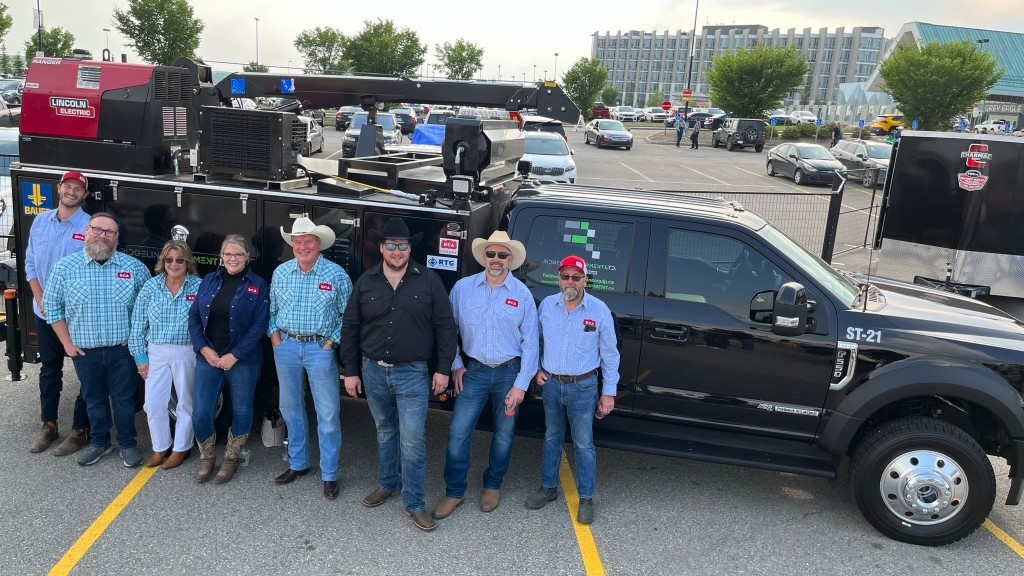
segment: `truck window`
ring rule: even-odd
[[[589,276],[588,288],[597,292],[624,293],[633,241],[633,223],[602,220],[543,216],[535,219],[531,226],[526,247],[528,263],[524,268],[527,278],[538,284],[557,285],[557,268],[564,256],[575,255],[582,257],[587,263]]]

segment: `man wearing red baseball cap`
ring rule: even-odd
[[[25,259],[25,271],[33,296],[33,307],[41,364],[39,380],[42,427],[29,450],[33,453],[45,451],[58,436],[57,418],[61,393],[65,353],[63,345],[46,320],[46,312],[43,306],[43,294],[47,278],[54,265],[66,255],[83,250],[86,229],[90,216],[81,208],[87,194],[88,179],[79,172],[71,171],[64,173],[56,192],[56,198],[43,198],[57,206],[36,216],[31,225]],[[89,443],[88,431],[89,425],[85,402],[80,392],[75,401],[72,424],[73,432],[52,452],[56,457],[76,452]]]
[[[605,304],[585,291],[588,280],[586,262],[580,257],[571,255],[564,258],[559,266],[558,285],[561,293],[549,296],[541,302],[538,313],[542,346],[541,367],[536,376],[537,383],[542,386],[546,428],[543,452],[542,487],[525,502],[528,509],[539,509],[557,498],[557,486],[567,414],[575,450],[576,481],[579,498],[577,521],[584,524],[592,523],[594,514],[592,500],[596,478],[596,452],[593,440],[593,418],[601,419],[613,410],[619,376],[618,369],[620,360],[612,314]],[[602,387],[598,392],[598,369],[602,377]]]

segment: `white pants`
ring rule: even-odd
[[[145,382],[145,408],[154,452],[162,452],[171,447],[171,440],[168,408],[172,383],[177,397],[174,442],[174,451],[183,452],[190,450],[193,444],[192,410],[194,381],[196,359],[194,349],[189,345],[157,344],[148,344],[149,365],[148,376]]]

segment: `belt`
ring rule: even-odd
[[[421,361],[399,362],[388,362],[381,360],[375,360],[367,357],[367,361],[377,364],[382,367],[391,368],[397,366],[404,366],[413,364]]]
[[[490,364],[482,362],[474,358],[470,357],[468,359],[479,364],[493,369],[498,367],[507,366],[520,361],[520,357],[517,356],[511,359],[501,363],[494,364]]]
[[[564,383],[574,383],[588,378],[597,374],[597,367],[585,373],[578,375],[562,375],[550,374],[550,377]]]
[[[313,342],[322,340],[326,337],[318,334],[303,336],[291,333],[283,329],[279,329],[279,332],[287,337],[295,340],[301,342]]]

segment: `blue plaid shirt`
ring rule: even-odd
[[[321,335],[339,344],[341,337],[341,319],[352,291],[352,281],[340,266],[320,255],[309,272],[303,272],[299,269],[297,260],[293,259],[281,264],[273,273],[270,291],[270,315],[268,335],[272,335],[275,331],[282,330],[301,336]]]
[[[189,309],[195,299],[201,280],[198,276],[187,275],[183,284],[176,295],[172,295],[165,283],[166,273],[152,278],[145,283],[138,295],[133,309],[129,342],[129,348],[138,366],[149,361],[147,348],[149,344],[170,344],[191,346],[188,322]]]
[[[610,311],[604,303],[585,291],[582,302],[568,313],[560,292],[547,297],[540,304],[538,316],[543,344],[541,367],[550,373],[560,375],[579,375],[600,367],[603,378],[602,395],[616,395],[619,372],[620,355],[617,349],[614,322]]]
[[[57,209],[49,210],[36,216],[32,223],[29,234],[29,242],[26,251],[24,264],[27,282],[36,278],[44,292],[48,275],[54,266],[61,258],[83,249],[86,229],[90,216],[80,207],[69,219],[62,221],[57,218]],[[33,310],[38,317],[42,318],[41,312],[33,298]]]
[[[66,320],[73,345],[86,349],[124,344],[128,339],[132,309],[138,292],[151,275],[148,269],[138,260],[121,252],[115,251],[112,257],[102,264],[92,260],[84,250],[65,256],[54,267],[50,274],[44,294],[43,305],[47,312],[47,323],[52,324],[60,320]]]
[[[477,361],[487,364],[498,364],[506,362],[517,356],[521,358],[521,369],[513,385],[525,391],[536,373],[539,356],[537,313],[532,294],[521,281],[509,274],[502,284],[492,289],[488,286],[485,271],[459,280],[453,288],[450,297],[454,315],[466,354]],[[451,370],[464,367],[461,356],[457,352]]]

